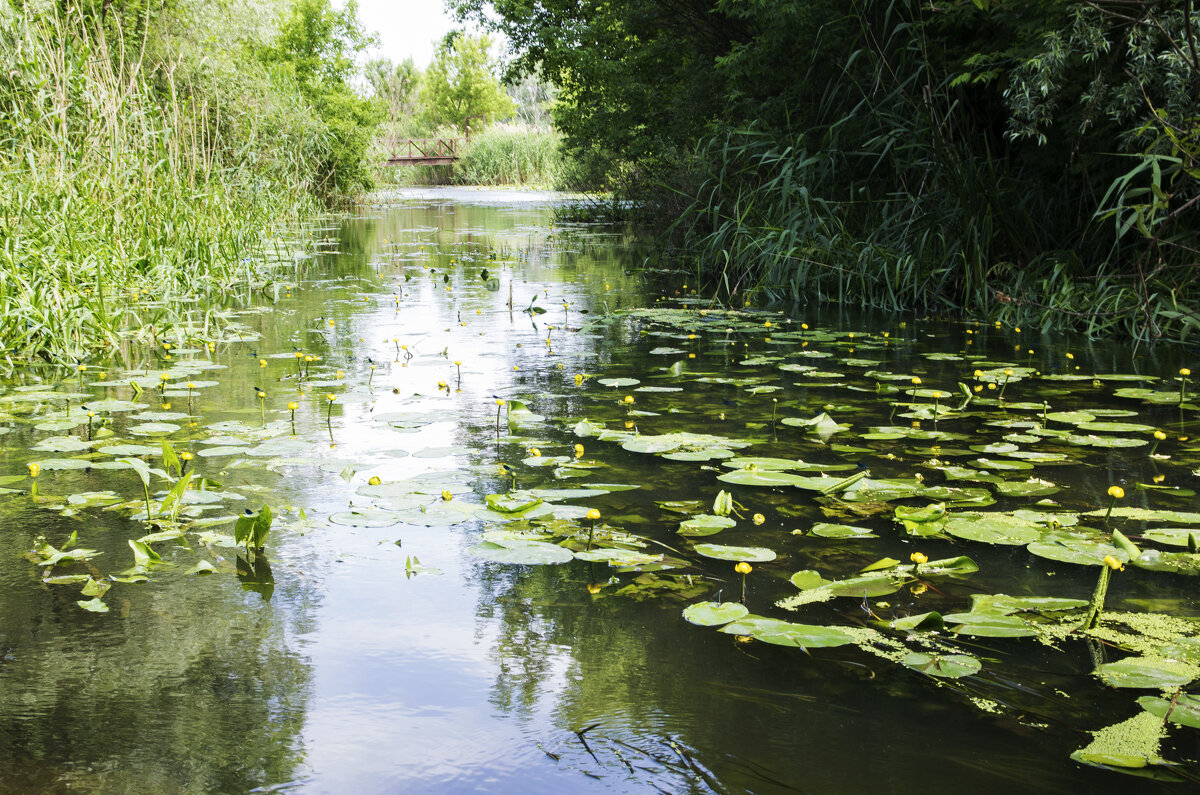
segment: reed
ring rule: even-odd
[[[270,279],[263,239],[276,222],[307,202],[315,129],[295,99],[262,72],[248,75],[244,63],[220,67],[181,50],[160,51],[155,59],[79,17],[52,11],[39,14],[9,5],[0,17],[0,55],[5,75],[0,82],[0,274],[0,340],[9,366],[34,358],[73,363],[118,350],[129,338],[155,338],[180,327],[200,336],[214,331],[215,314],[198,308],[237,287],[261,285]],[[235,109],[249,91],[262,99],[252,111]]]

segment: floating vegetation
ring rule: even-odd
[[[477,570],[563,578],[586,603],[622,600],[667,604],[696,631],[806,664],[836,659],[961,698],[990,713],[1023,711],[995,697],[996,680],[1030,684],[1029,648],[1058,657],[1079,692],[1125,693],[1136,718],[1113,715],[1079,728],[1097,737],[1072,757],[1083,764],[1180,772],[1162,762],[1163,740],[1199,726],[1200,643],[1192,578],[1200,575],[1200,513],[1191,510],[1200,458],[1195,409],[1180,391],[1159,392],[1155,374],[1087,372],[1083,355],[1036,365],[963,344],[955,352],[922,350],[912,330],[817,329],[777,313],[671,306],[590,314],[504,307],[507,293],[448,268],[434,276],[416,248],[381,276],[396,316],[384,342],[334,343],[354,321],[323,317],[283,343],[247,328],[241,339],[179,336],[167,362],[153,344],[129,367],[106,361],[104,371],[61,368],[0,389],[0,429],[12,463],[0,483],[2,497],[49,520],[21,543],[33,578],[53,591],[72,591],[71,613],[86,621],[118,621],[121,593],[181,578],[229,581],[268,599],[274,591],[273,557],[298,532],[371,539],[394,551],[397,583],[450,569],[456,554]],[[313,478],[334,483],[338,507],[317,519],[279,495]],[[489,341],[482,363],[471,355],[481,333],[470,309],[514,318],[504,342]],[[454,311],[449,322],[405,319],[406,300],[423,288]],[[605,364],[587,347],[609,336],[638,341]],[[507,266],[476,250],[472,266],[486,258],[495,279],[511,280]]]

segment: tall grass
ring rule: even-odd
[[[213,313],[197,308],[200,300],[223,295],[235,285],[262,283],[263,235],[279,217],[305,200],[305,148],[313,145],[314,127],[297,102],[278,91],[260,91],[271,82],[261,73],[252,87],[243,65],[224,67],[170,47],[149,59],[144,44],[113,40],[80,18],[49,11],[44,17],[6,3],[0,14],[0,286],[0,340],[9,366],[33,357],[62,362],[85,361],[118,349],[130,338],[154,338],[182,325],[199,334],[213,333]],[[246,102],[250,90],[258,102]]]
[[[1196,272],[1122,261],[1110,238],[1077,217],[1079,201],[1070,182],[1051,183],[1025,171],[1021,161],[960,133],[953,91],[928,76],[921,42],[902,40],[908,29],[900,25],[891,40],[852,52],[847,62],[861,65],[858,73],[830,82],[811,111],[811,122],[800,135],[751,128],[721,132],[703,142],[688,165],[661,192],[666,206],[687,195],[691,202],[680,212],[672,210],[674,239],[695,269],[694,280],[709,283],[718,295],[740,299],[748,293],[799,301],[832,301],[899,310],[962,314],[989,320],[1074,328],[1093,334],[1118,334],[1141,340],[1187,337],[1200,330],[1195,293]]]
[[[567,186],[573,175],[571,162],[562,151],[560,134],[553,129],[518,125],[498,124],[474,134],[462,149],[460,159],[451,166],[418,167],[408,166],[382,166],[378,181],[384,184],[400,185],[441,184],[559,188]],[[386,159],[390,141],[429,137],[462,138],[462,134],[452,128],[424,134],[410,122],[397,122],[386,125],[372,153],[380,164]]]

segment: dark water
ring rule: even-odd
[[[571,432],[583,418],[645,433],[700,432],[752,443],[745,454],[867,466],[874,477],[943,477],[927,459],[975,460],[968,445],[1001,441],[995,408],[939,425],[965,435],[932,453],[929,439],[861,440],[871,426],[912,424],[891,414],[896,395],[881,394],[854,359],[951,391],[983,361],[1033,367],[1043,374],[1114,373],[1170,377],[1193,356],[1189,350],[1126,351],[1115,346],[916,318],[868,317],[810,306],[735,321],[719,313],[686,327],[645,317],[596,321],[627,308],[686,306],[686,279],[640,272],[646,253],[618,232],[551,225],[551,197],[430,191],[309,229],[318,255],[300,259],[231,316],[239,325],[209,345],[180,332],[83,371],[16,372],[0,397],[4,423],[0,536],[0,789],[7,791],[190,792],[949,792],[1146,792],[1166,785],[1080,765],[1068,758],[1099,729],[1137,714],[1136,697],[1156,691],[1107,688],[1091,672],[1123,652],[1075,639],[960,637],[952,641],[984,663],[975,677],[934,679],[851,646],[805,650],[740,640],[680,617],[692,601],[739,601],[742,586],[730,563],[693,554],[692,541],[769,547],[780,555],[748,576],[746,603],[757,614],[837,627],[929,611],[965,612],[973,592],[1089,598],[1098,568],[1045,561],[1019,547],[906,537],[887,514],[831,519],[806,490],[724,485],[720,461],[672,461]],[[495,520],[438,514],[506,490],[515,475],[520,488],[637,485],[574,502],[681,558],[697,592],[626,589],[643,575],[583,561],[538,566],[488,562],[470,551]],[[40,535],[59,549],[70,534],[100,555],[54,567],[54,574],[119,575],[135,563],[127,540],[174,526],[161,519],[148,526],[141,483],[131,471],[54,464],[83,456],[92,464],[124,458],[103,451],[114,439],[158,448],[163,435],[215,484],[185,523],[269,504],[279,516],[256,571],[231,547],[205,543],[197,531],[231,532],[229,524],[189,525],[182,540],[151,543],[167,564],[148,568],[149,582],[112,584],[103,614],[81,610],[79,585],[41,583],[45,568],[21,557]],[[1191,493],[1136,491],[1136,483],[1194,487],[1196,411],[1114,396],[1136,382],[1027,380],[1007,384],[1008,400],[1137,411],[1125,420],[1169,430],[1161,461],[1142,448],[1038,447],[1072,454],[1029,474],[1055,482],[1057,507],[1078,512],[1106,506],[1108,485],[1124,484],[1130,505],[1196,511]],[[841,578],[886,555],[904,561],[918,548],[932,559],[970,554],[981,571],[870,599],[840,599],[787,613],[773,603],[796,592],[787,577],[804,568]],[[1128,569],[1113,575],[1110,609],[1197,615],[1194,578]],[[102,411],[115,435],[86,449],[29,451],[48,438],[88,439],[87,423],[38,429],[53,413],[103,398],[133,399],[134,379],[147,385],[138,401],[168,419]],[[676,534],[679,519],[656,501],[699,500],[707,507],[722,487],[764,520],[691,541]],[[428,522],[358,491],[374,476],[389,483],[428,474]],[[528,462],[530,449],[570,458],[576,442],[602,467],[578,480]],[[831,540],[791,533],[816,521],[844,521],[876,531],[875,540]],[[823,410],[853,428],[826,441],[771,418],[809,417]],[[495,398],[523,401],[546,422],[497,430]],[[1161,752],[1177,763],[1197,759],[1196,729],[1173,727]],[[114,505],[69,506],[66,496],[112,489]],[[778,371],[778,361],[813,362],[839,379]],[[665,393],[598,384],[612,376],[681,390]],[[1041,498],[1000,496],[993,509],[1015,510]],[[24,475],[27,461],[42,462],[36,500]],[[801,345],[800,321],[834,336]],[[358,523],[344,517],[374,504],[388,509]],[[202,559],[217,569],[209,576],[187,573]],[[143,421],[173,423],[178,429],[138,430]],[[163,394],[153,386],[160,371],[171,375]],[[171,484],[152,475],[152,497]],[[132,452],[159,468],[162,455]]]

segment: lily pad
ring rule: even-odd
[[[690,537],[701,537],[715,534],[724,529],[734,527],[738,522],[726,516],[722,516],[706,514],[700,514],[682,522],[678,530],[678,534]]]
[[[744,617],[748,615],[749,611],[744,605],[734,602],[719,603],[707,601],[693,604],[687,607],[683,612],[684,618],[691,623],[703,626],[719,626]]]
[[[923,652],[910,652],[899,660],[902,665],[932,676],[947,678],[959,678],[972,675],[979,672],[983,666],[979,660],[973,656],[962,654],[931,654]]]
[[[776,559],[777,555],[773,550],[761,547],[751,547],[729,546],[705,543],[695,545],[694,550],[702,556],[715,559],[740,562],[768,562]]]
[[[574,559],[574,553],[569,549],[549,542],[508,540],[498,542],[486,541],[470,548],[471,553],[485,560],[501,563],[531,565],[545,565],[565,563]]]
[[[1200,668],[1189,664],[1151,657],[1132,657],[1115,662],[1103,664],[1097,667],[1095,673],[1108,685],[1119,688],[1146,688],[1161,689],[1178,687],[1188,684],[1200,674]]]

